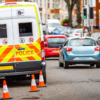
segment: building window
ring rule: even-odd
[[[42,22],[42,13],[40,13],[41,20]]]
[[[85,0],[85,5],[87,5],[87,0]]]
[[[42,0],[40,0],[40,7],[42,7]]]
[[[48,15],[48,19],[50,19],[50,15]]]
[[[50,0],[48,0],[48,8],[50,8]]]
[[[59,9],[59,0],[53,0],[53,8],[55,9]]]

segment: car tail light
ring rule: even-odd
[[[100,47],[93,48],[96,50],[94,51],[100,51]]]
[[[45,55],[44,46],[44,42],[42,40],[41,45],[41,54],[42,60],[45,60]]]
[[[72,51],[72,48],[67,47],[66,50],[67,51]]]
[[[79,36],[79,34],[75,34],[75,36]]]
[[[5,3],[5,5],[17,4],[18,3]]]
[[[74,59],[69,59],[71,61]]]

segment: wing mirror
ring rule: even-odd
[[[48,43],[44,42],[46,43],[44,43],[45,47],[48,47]]]
[[[62,47],[60,44],[59,48],[61,49]]]

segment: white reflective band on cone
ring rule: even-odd
[[[35,79],[32,79],[31,84],[31,86],[36,86]]]
[[[7,93],[8,91],[7,85],[4,85],[3,88],[3,93]]]
[[[39,82],[43,82],[44,81],[43,76],[44,75],[40,75],[39,78]]]

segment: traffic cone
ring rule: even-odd
[[[7,87],[6,80],[3,80],[3,92],[2,99],[0,100],[11,99],[13,98],[10,98],[9,92]]]
[[[28,92],[38,92],[40,90],[38,90],[36,85],[34,73],[32,76],[31,87],[31,91]]]
[[[46,87],[44,81],[42,71],[40,71],[39,80],[39,85],[37,86],[42,87]]]

